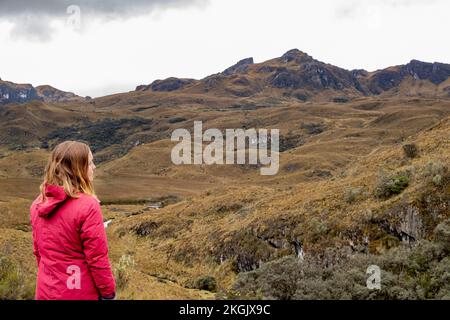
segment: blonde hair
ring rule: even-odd
[[[65,192],[69,197],[78,198],[76,193],[79,192],[95,196],[94,188],[92,182],[88,177],[89,159],[89,155],[90,149],[88,145],[84,143],[75,141],[66,141],[56,146],[52,152],[45,169],[44,180],[40,187],[42,199],[44,202],[46,200],[45,193],[45,186],[48,184],[63,186]]]

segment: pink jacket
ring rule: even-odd
[[[30,207],[30,216],[33,233],[34,251],[38,266],[36,293],[36,299],[83,300],[96,300],[102,297],[111,297],[115,295],[115,283],[108,256],[108,247],[101,209],[96,197],[80,193],[78,199],[68,197],[65,193],[63,187],[54,185],[46,185],[46,192],[47,199],[43,204],[39,195]]]

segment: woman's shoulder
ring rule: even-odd
[[[72,199],[73,203],[72,210],[76,210],[73,212],[78,212],[83,222],[86,219],[90,216],[102,213],[99,200],[95,195],[91,195],[82,193],[79,193],[78,198]]]
[[[90,206],[99,207],[100,205],[100,201],[96,195],[91,195],[83,193],[77,193],[78,197],[78,198],[75,199],[75,202],[77,202],[80,204],[84,204]]]

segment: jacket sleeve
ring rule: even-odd
[[[89,269],[94,280],[96,286],[100,293],[101,297],[109,297],[115,295],[115,281],[111,269],[111,267],[108,256],[108,245],[106,236],[106,232],[104,227],[102,214],[100,206],[97,201],[93,201],[93,205],[90,205],[84,221],[82,222],[80,235],[83,249]]]

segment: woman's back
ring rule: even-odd
[[[115,293],[115,284],[108,257],[108,248],[101,210],[96,197],[80,193],[78,198],[71,198],[66,195],[63,187],[54,185],[45,185],[46,202],[41,202],[41,195],[31,204],[30,215],[33,232],[34,250],[38,266],[38,272],[36,292],[36,299],[58,299],[71,300],[98,299],[102,297],[113,297]]]

